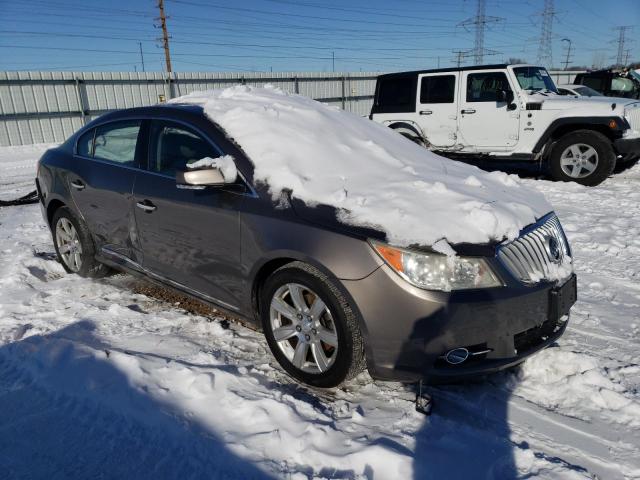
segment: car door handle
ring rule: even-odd
[[[462,112],[460,113],[465,114],[471,114],[476,113],[476,110],[474,109],[464,109],[460,111]]]
[[[70,182],[71,186],[78,190],[82,190],[86,187],[85,186],[81,181],[76,181],[78,180]]]
[[[433,112],[430,110],[423,110],[418,113],[421,115],[431,115]]]
[[[148,200],[144,200],[143,202],[137,202],[136,205],[139,208],[145,211],[146,212],[152,212],[156,210],[157,208],[153,203]]]

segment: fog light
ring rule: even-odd
[[[457,348],[446,353],[444,358],[449,364],[456,365],[460,364],[467,360],[469,356],[469,351],[465,348]]]

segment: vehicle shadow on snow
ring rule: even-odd
[[[517,446],[510,441],[510,428],[508,420],[508,404],[517,376],[503,372],[460,383],[426,387],[426,391],[433,396],[433,413],[425,418],[415,437],[415,450],[413,454],[414,480],[450,478],[478,478],[508,480],[518,476],[514,453]],[[428,316],[416,322],[409,340],[404,345],[395,366],[401,369],[403,365],[422,364],[426,370],[437,361],[437,356],[423,356],[424,338],[444,339],[445,343],[451,343],[446,321],[441,323],[438,331],[438,320]],[[422,363],[416,363],[416,358],[420,358]]]
[[[176,408],[148,395],[143,388],[136,388],[121,368],[129,363],[135,366],[135,357],[116,353],[94,335],[95,325],[86,319],[47,335],[35,335],[0,347],[0,408],[2,423],[0,434],[0,478],[65,478],[134,478],[138,479],[201,478],[266,479],[271,477],[246,460],[232,453],[218,436],[192,416],[176,414]],[[118,367],[113,360],[118,355]]]

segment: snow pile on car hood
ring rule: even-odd
[[[411,142],[382,125],[299,95],[289,94],[277,89],[238,86],[220,90],[197,92],[175,99],[171,102],[201,105],[207,117],[225,130],[226,134],[241,146],[255,166],[254,180],[267,183],[274,199],[280,198],[283,190],[289,189],[293,196],[311,205],[324,204],[338,207],[340,220],[346,223],[380,229],[387,233],[388,242],[403,246],[414,244],[430,246],[443,239],[451,243],[486,243],[490,241],[516,238],[520,230],[552,209],[542,195],[522,186],[518,178],[498,172],[486,173],[477,168],[442,158]]]

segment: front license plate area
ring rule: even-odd
[[[555,288],[550,291],[550,297],[549,320],[556,321],[569,313],[570,309],[577,299],[577,278],[575,274],[573,274],[570,279],[561,286]]]

